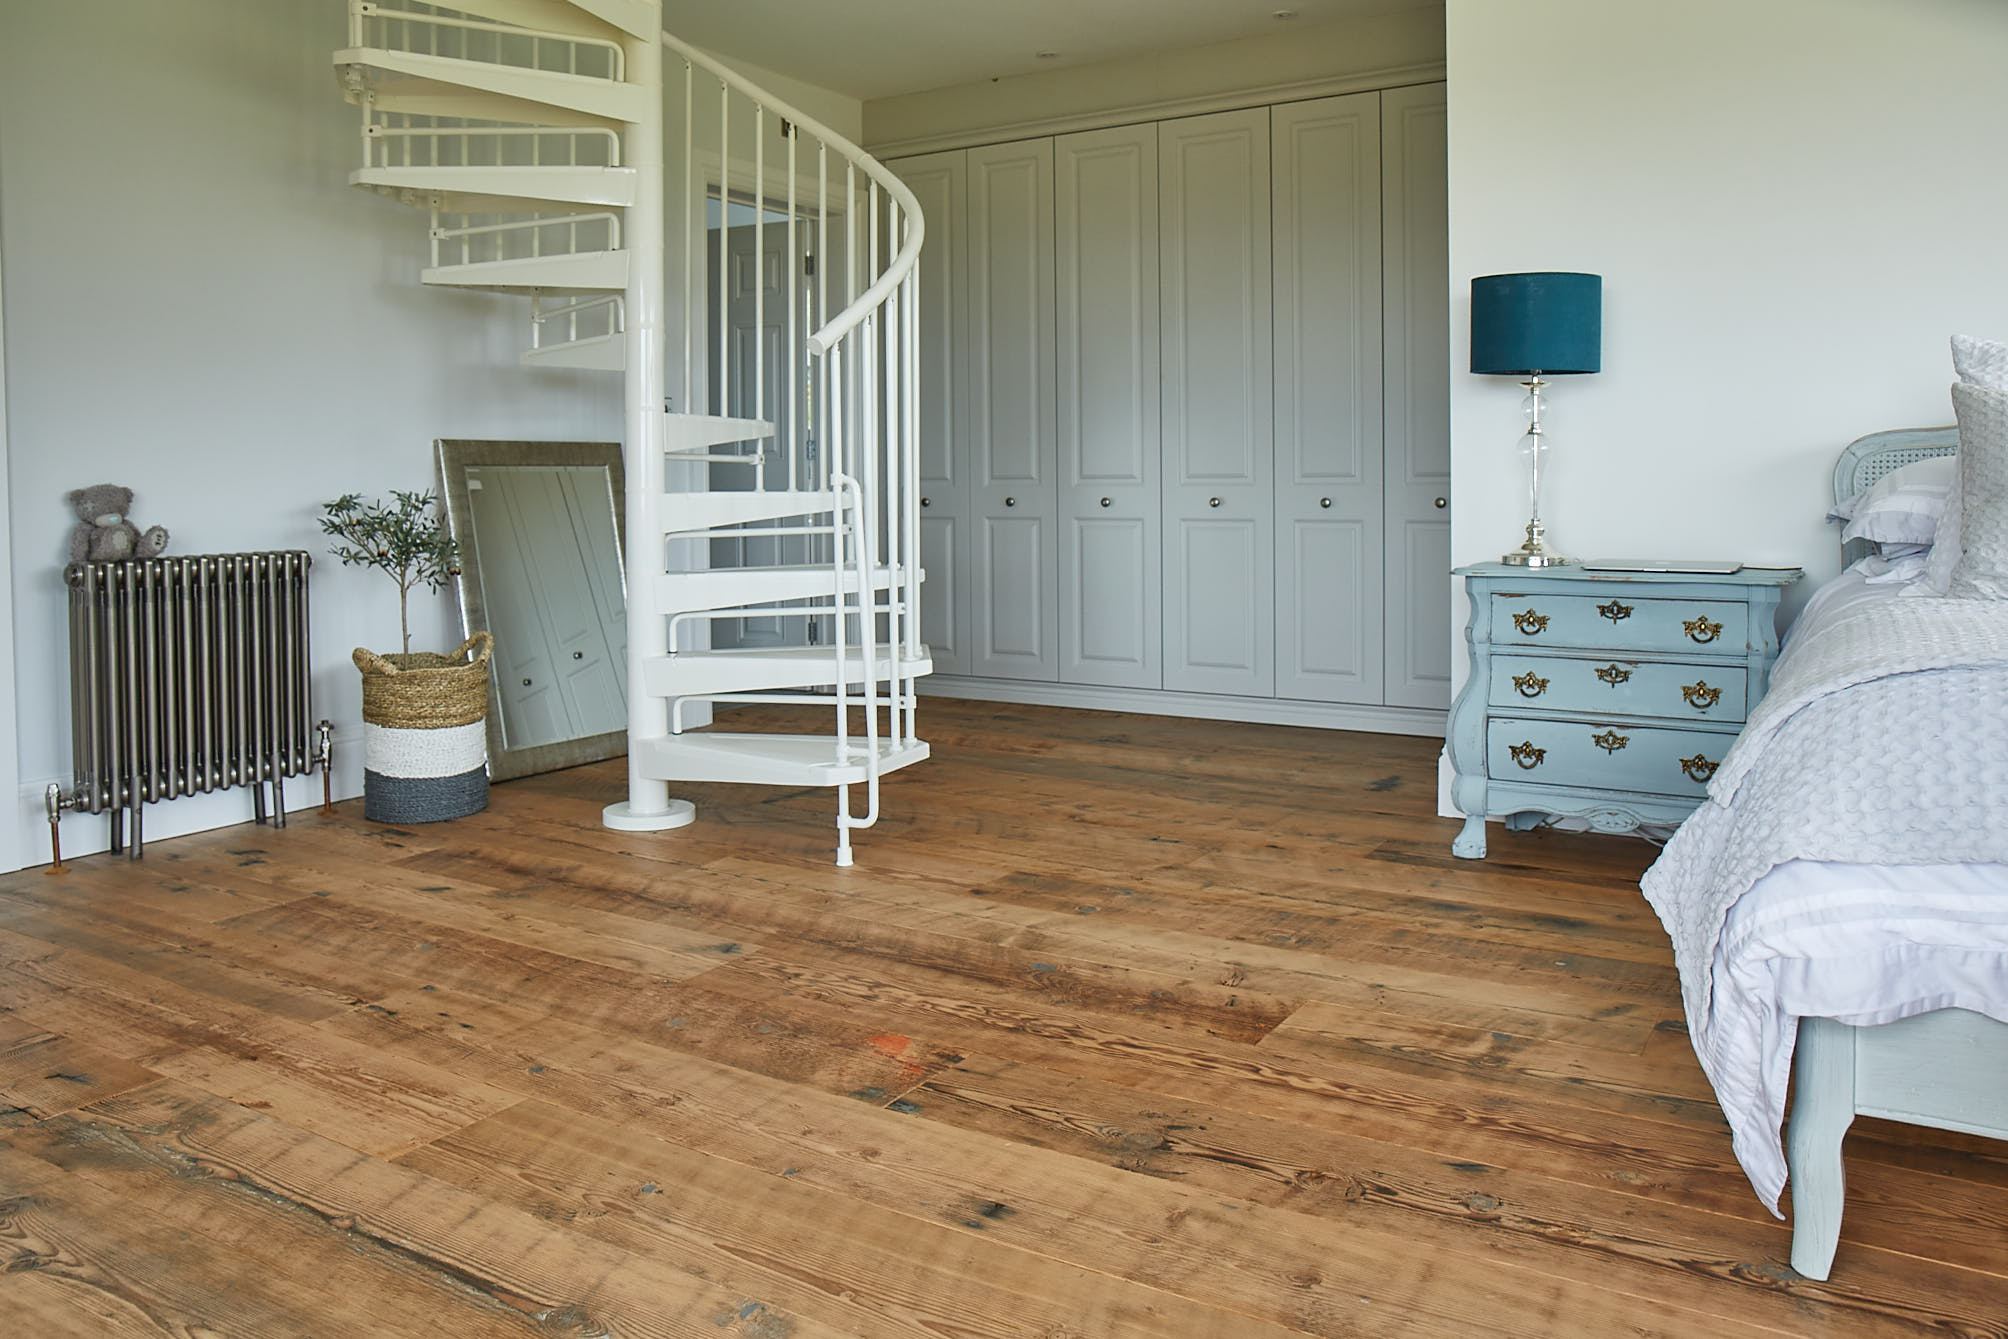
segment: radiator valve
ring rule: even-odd
[[[331,720],[325,718],[317,723],[318,746],[315,760],[323,775],[324,797],[321,813],[330,817],[333,813],[332,790],[332,737],[334,728]]]
[[[64,809],[77,807],[75,800],[65,796],[59,783],[50,782],[45,793],[45,807],[49,825],[52,861],[44,872],[48,875],[60,875],[68,872],[68,867],[63,864],[60,849],[59,823]]]

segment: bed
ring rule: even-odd
[[[1793,1188],[1793,1267],[1808,1278],[1827,1279],[1837,1249],[1844,1201],[1841,1141],[1857,1113],[2008,1139],[2008,606],[1999,601],[1934,599],[1918,587],[1922,558],[1887,559],[1851,545],[1848,570],[1813,596],[1788,639],[1766,698],[1712,784],[1708,800],[1673,838],[1642,884],[1674,941],[1691,1036],[1731,1126],[1736,1153],[1760,1198],[1775,1215],[1788,1175]],[[1837,504],[1901,466],[1957,449],[1952,428],[1880,433],[1852,444],[1835,469]],[[1796,1076],[1788,1134],[1780,1141],[1788,1078]]]

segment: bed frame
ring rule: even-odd
[[[1829,1018],[1805,1017],[1799,1023],[1794,1064],[1795,1085],[1786,1143],[1792,1190],[1793,1222],[1792,1267],[1806,1278],[1827,1280],[1837,1246],[1844,1204],[1843,1138],[1857,1113],[2008,1140],[2008,1025],[1963,1009],[1945,1009],[1878,1026],[1857,1028]],[[1835,501],[1853,496],[1897,467],[1956,450],[1957,430],[1950,427],[1880,432],[1853,442],[1838,460],[1834,480]],[[1844,546],[1844,561],[1853,562],[1868,550],[1859,542]]]

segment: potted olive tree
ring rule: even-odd
[[[410,651],[408,603],[411,589],[422,584],[435,593],[458,572],[458,546],[438,515],[433,494],[393,490],[390,504],[351,493],[324,504],[320,527],[331,539],[330,552],[344,564],[375,568],[389,575],[398,586],[402,650],[383,655],[358,646],[352,657],[362,676],[365,735],[365,817],[385,823],[421,823],[462,817],[487,807],[486,724],[491,637],[482,630],[448,654]]]

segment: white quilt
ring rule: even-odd
[[[1673,941],[1692,1043],[1731,1124],[1736,1152],[1759,1195],[1774,1212],[1786,1173],[1778,1136],[1783,1099],[1738,1070],[1742,1049],[1715,1007],[1711,972],[1726,919],[1739,898],[1774,867],[1796,860],[1868,865],[2008,863],[2008,605],[1983,601],[1914,598],[1850,605],[1791,643],[1765,696],[1711,784],[1708,799],[1677,833],[1641,884]]]

